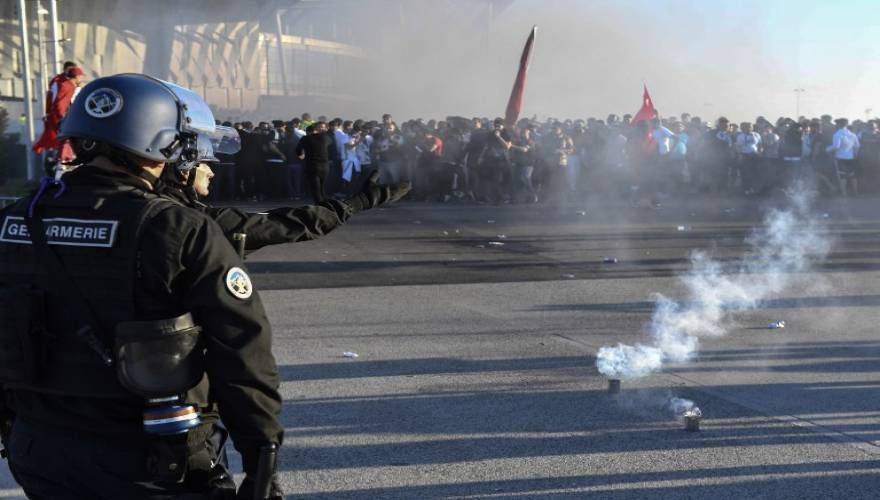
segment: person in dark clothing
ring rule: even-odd
[[[341,187],[342,177],[342,165],[344,144],[340,142],[340,139],[344,140],[342,129],[343,120],[339,118],[335,118],[328,122],[323,121],[322,132],[328,136],[332,144],[332,148],[329,151],[329,166],[328,173],[324,178],[322,185],[325,193],[338,193]]]
[[[460,162],[464,167],[467,174],[467,186],[469,195],[471,199],[475,199],[475,194],[479,189],[480,184],[479,167],[480,157],[486,146],[489,136],[480,119],[474,118],[472,122],[473,129],[471,130],[469,140],[464,150]]]
[[[377,135],[374,148],[376,150],[374,155],[378,163],[382,177],[392,182],[396,182],[403,178],[404,155],[402,150],[404,143],[404,138],[394,123],[389,121],[380,131]]]
[[[706,151],[706,162],[704,166],[705,171],[710,188],[712,192],[719,192],[727,188],[727,183],[730,169],[733,162],[734,152],[733,150],[734,138],[729,131],[729,121],[726,117],[721,117],[717,120],[715,129],[710,131]]]
[[[303,194],[303,166],[295,151],[299,140],[304,136],[304,132],[300,129],[301,121],[299,118],[293,118],[287,125],[284,137],[280,148],[286,158],[286,178],[283,182],[286,188],[287,198],[292,198],[299,199]]]
[[[523,128],[518,136],[513,141],[510,149],[511,157],[511,163],[514,170],[514,187],[511,193],[515,196],[519,195],[518,191],[525,191],[525,195],[527,200],[532,203],[538,203],[538,196],[532,180],[537,160],[536,150],[537,144],[530,128]]]
[[[877,120],[871,120],[866,125],[859,138],[860,146],[858,155],[859,171],[864,178],[864,190],[877,192],[880,170],[880,122]]]
[[[236,188],[235,154],[223,152],[217,152],[218,162],[214,164],[214,169],[217,179],[215,183],[219,186],[212,193],[211,201],[221,201],[234,200],[238,192]],[[223,127],[232,129],[232,123],[227,121],[222,124]],[[240,149],[240,136],[236,130],[234,138],[236,138]]]
[[[271,333],[266,315],[241,261],[215,222],[201,213],[159,196],[154,190],[167,161],[196,157],[196,137],[215,131],[209,106],[191,91],[142,75],[126,74],[97,79],[83,89],[62,126],[60,136],[71,140],[81,166],[58,182],[45,177],[38,191],[0,211],[0,293],[3,297],[0,326],[0,420],[13,422],[1,429],[12,473],[30,498],[152,499],[229,497],[230,475],[217,464],[223,440],[212,439],[220,417],[241,454],[246,476],[237,498],[253,498],[262,450],[281,445],[283,434],[278,370],[271,349]],[[270,498],[280,499],[283,494],[275,479],[270,480]],[[17,340],[23,331],[41,342],[22,346]]]
[[[243,188],[245,197],[254,200],[262,200],[269,196],[270,186],[268,180],[267,159],[278,159],[285,160],[285,157],[274,142],[274,130],[268,127],[269,124],[264,122],[257,129],[251,128],[250,122],[245,122],[243,130],[239,131],[241,138],[241,149],[238,156],[238,163],[237,167],[243,181]]]
[[[790,185],[802,179],[805,167],[809,162],[809,158],[803,158],[803,137],[804,133],[801,124],[793,121],[784,128],[780,144],[780,156],[784,169],[781,175],[783,185]]]
[[[240,184],[239,189],[244,198],[249,199],[256,199],[258,195],[258,185],[257,178],[258,168],[261,167],[263,155],[263,136],[259,131],[255,131],[251,122],[247,121],[242,123],[242,129],[239,131],[241,139],[241,149],[237,155],[236,166],[237,179]]]
[[[416,166],[417,171],[416,180],[422,185],[417,185],[418,195],[427,199],[436,198],[443,199],[443,195],[447,195],[451,182],[451,174],[442,162],[444,143],[431,129],[425,129],[422,133],[421,141],[416,148],[419,154]]]
[[[479,174],[481,190],[481,197],[492,203],[500,203],[508,194],[507,185],[510,178],[510,167],[509,152],[511,145],[509,132],[504,128],[503,119],[498,118],[493,123],[493,131],[488,135],[486,145],[481,155],[479,166]]]
[[[259,200],[283,198],[287,195],[287,188],[288,170],[285,165],[287,160],[286,155],[281,151],[284,134],[284,123],[276,120],[271,124],[262,121],[260,129],[265,136],[262,143],[263,155],[263,160],[258,171]]]
[[[332,137],[327,131],[324,122],[310,125],[307,130],[307,135],[300,139],[295,149],[296,157],[303,161],[306,184],[316,204],[320,203],[326,199],[325,185],[330,171],[330,162],[331,156],[336,149]]]
[[[544,189],[542,196],[557,203],[561,203],[566,199],[566,195],[571,192],[571,187],[568,183],[567,177],[568,157],[574,149],[573,142],[569,136],[565,134],[561,123],[555,122],[552,127],[552,133],[542,138],[541,150],[543,154],[543,162],[545,166],[544,179]]]

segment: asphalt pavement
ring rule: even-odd
[[[703,338],[697,359],[640,379],[623,381],[621,394],[609,395],[606,380],[594,367],[599,346],[645,341],[656,293],[682,299],[681,275],[690,271],[690,254],[697,248],[734,269],[749,247],[746,241],[770,209],[786,205],[782,196],[768,200],[706,198],[637,206],[614,199],[559,206],[409,203],[365,213],[321,240],[262,249],[246,261],[274,326],[274,349],[281,373],[286,439],[279,465],[289,498],[311,499],[546,498],[874,499],[880,495],[880,409],[877,405],[880,305],[880,223],[876,219],[878,200],[818,201],[812,210],[824,236],[834,242],[829,256],[791,278],[791,285],[752,310],[728,314],[725,337]],[[704,412],[700,432],[688,432],[667,406],[672,397],[691,399]],[[18,496],[5,468],[0,473],[0,499]],[[785,320],[785,329],[767,329],[769,321]]]

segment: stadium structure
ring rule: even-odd
[[[487,44],[492,19],[511,4],[513,0],[189,0],[19,0],[0,3],[0,100],[21,102],[23,98],[23,59],[20,4],[26,9],[32,96],[37,121],[40,115],[43,88],[65,59],[81,65],[88,79],[123,72],[142,72],[192,88],[203,95],[221,119],[263,116],[270,110],[273,116],[285,116],[296,111],[319,110],[324,113],[341,113],[345,110],[368,111],[358,91],[382,70],[382,60],[373,56],[399,41],[398,30],[404,31],[414,16],[430,15],[454,20],[460,31],[447,36],[473,36],[475,45]],[[57,18],[53,39],[52,14]]]

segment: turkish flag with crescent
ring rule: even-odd
[[[522,107],[522,102],[526,79],[530,60],[531,50],[536,36],[537,26],[534,26],[527,40],[523,50],[518,71],[505,113],[505,126],[510,129],[514,128]]]
[[[658,116],[647,88],[644,84],[644,89],[642,105],[638,112],[631,118],[631,123],[635,124],[641,121],[648,121]]]

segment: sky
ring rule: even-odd
[[[430,16],[411,16],[414,24],[400,34],[409,54],[434,54],[419,61],[400,55],[406,85],[376,99],[411,116],[437,117],[452,113],[489,116],[502,114],[514,77],[522,47],[532,25],[539,26],[524,102],[523,115],[562,118],[604,117],[609,113],[636,113],[645,82],[661,115],[690,113],[711,121],[723,114],[734,121],[753,120],[761,114],[772,120],[779,116],[830,114],[864,119],[867,107],[880,116],[880,0],[762,0],[614,0],[517,0],[492,21],[487,47],[463,32],[443,40],[437,33],[455,33],[455,27]],[[402,73],[392,67],[389,73],[399,79]]]

